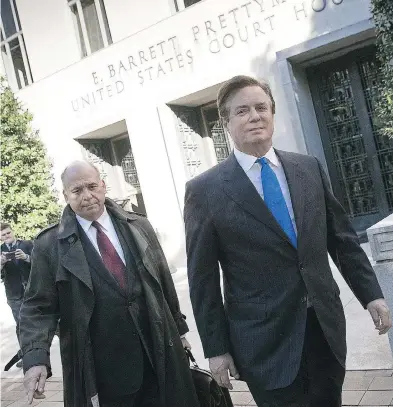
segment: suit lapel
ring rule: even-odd
[[[226,194],[240,206],[258,220],[264,224],[281,237],[290,243],[289,239],[265,204],[252,183],[241,167],[238,163],[235,156],[232,152],[227,160],[221,165],[221,174],[223,182],[223,187]]]
[[[89,268],[84,251],[82,245],[81,241],[75,236],[71,236],[64,244],[65,245],[64,250],[61,256],[61,262],[62,266],[66,269],[88,287],[93,292],[93,287]]]
[[[285,174],[289,190],[296,223],[298,243],[301,235],[303,225],[306,194],[306,184],[304,174],[299,165],[289,153],[283,151],[275,150],[277,155],[279,158],[284,169]]]
[[[97,251],[86,234],[81,227],[78,227],[80,234],[82,243],[87,261],[90,267],[111,286],[115,289],[120,291],[123,295],[124,294],[120,287],[115,278],[111,273],[105,266],[100,255],[99,255]]]
[[[129,233],[128,225],[123,221],[111,216],[112,221],[119,239],[120,243],[122,247],[126,263],[127,273],[126,272],[127,288],[129,291],[129,295],[132,295],[132,288],[135,283],[136,273],[135,267],[137,266],[137,260],[139,257],[134,248],[130,238]]]

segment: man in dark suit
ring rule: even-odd
[[[347,282],[363,306],[368,309],[380,334],[386,333],[391,326],[390,314],[373,270],[343,209],[330,190],[327,178],[319,162],[314,157],[276,150],[272,146],[275,104],[269,85],[249,77],[239,76],[227,81],[219,91],[217,103],[221,118],[235,145],[235,150],[224,162],[188,182],[186,188],[184,217],[185,221],[190,295],[201,340],[215,378],[222,386],[231,388],[228,374],[246,381],[258,406],[282,406],[333,407],[340,406],[346,354],[345,319],[337,285],[332,275],[328,259],[328,251]],[[224,289],[224,303],[221,294],[219,264],[222,268]]]
[[[97,169],[87,162],[75,162],[65,169],[62,176],[65,200],[68,204],[58,225],[51,226],[38,235],[32,257],[31,276],[21,311],[21,324],[20,333],[25,374],[25,385],[29,403],[42,396],[46,379],[51,374],[49,348],[60,316],[60,340],[64,387],[64,403],[66,407],[199,407],[184,349],[190,345],[183,336],[189,330],[181,312],[173,281],[163,253],[152,227],[146,218],[135,213],[128,213],[109,199],[105,199],[106,187]]]
[[[32,251],[33,245],[31,241],[16,239],[15,235],[10,224],[2,222],[1,225],[1,241],[3,242],[1,246],[1,278],[4,283],[7,301],[12,311],[16,324],[16,333],[19,341],[19,315],[26,286],[29,278],[30,270],[30,256]],[[22,367],[22,363],[18,362],[16,367]]]

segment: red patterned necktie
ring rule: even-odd
[[[106,267],[113,275],[123,290],[126,286],[125,273],[126,275],[126,268],[122,260],[107,235],[103,232],[102,227],[97,221],[93,221],[92,226],[96,228],[97,232],[97,240],[98,246],[103,262]]]

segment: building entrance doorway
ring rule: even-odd
[[[115,137],[104,139],[95,139],[78,140],[83,148],[83,153],[86,160],[93,163],[99,170],[106,184],[108,196],[113,199],[127,210],[131,210],[139,213],[146,214],[144,202],[134,158],[128,134],[124,134]]]
[[[375,49],[370,48],[360,52],[356,51],[342,57],[308,69],[307,73],[310,85],[325,155],[334,192],[348,213],[357,232],[361,234],[369,227],[383,218],[393,211],[393,141],[379,131],[375,109],[375,104],[377,97],[377,88],[380,80]]]

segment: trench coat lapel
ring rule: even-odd
[[[160,285],[156,270],[156,266],[152,252],[153,248],[151,247],[152,243],[147,234],[147,232],[142,224],[141,224],[139,216],[132,213],[129,213],[123,210],[116,205],[110,199],[106,199],[106,206],[109,212],[121,221],[126,221],[136,244],[144,266],[154,280],[156,284]]]
[[[153,279],[158,283],[159,283],[155,265],[151,255],[151,251],[152,249],[147,237],[143,228],[138,221],[133,222],[129,222],[128,225],[133,236],[136,244],[139,250],[143,264]]]
[[[63,267],[77,278],[93,292],[93,288],[91,276],[89,268],[80,238],[75,214],[68,205],[64,210],[59,226],[58,239],[62,241],[60,247],[60,261]]]

